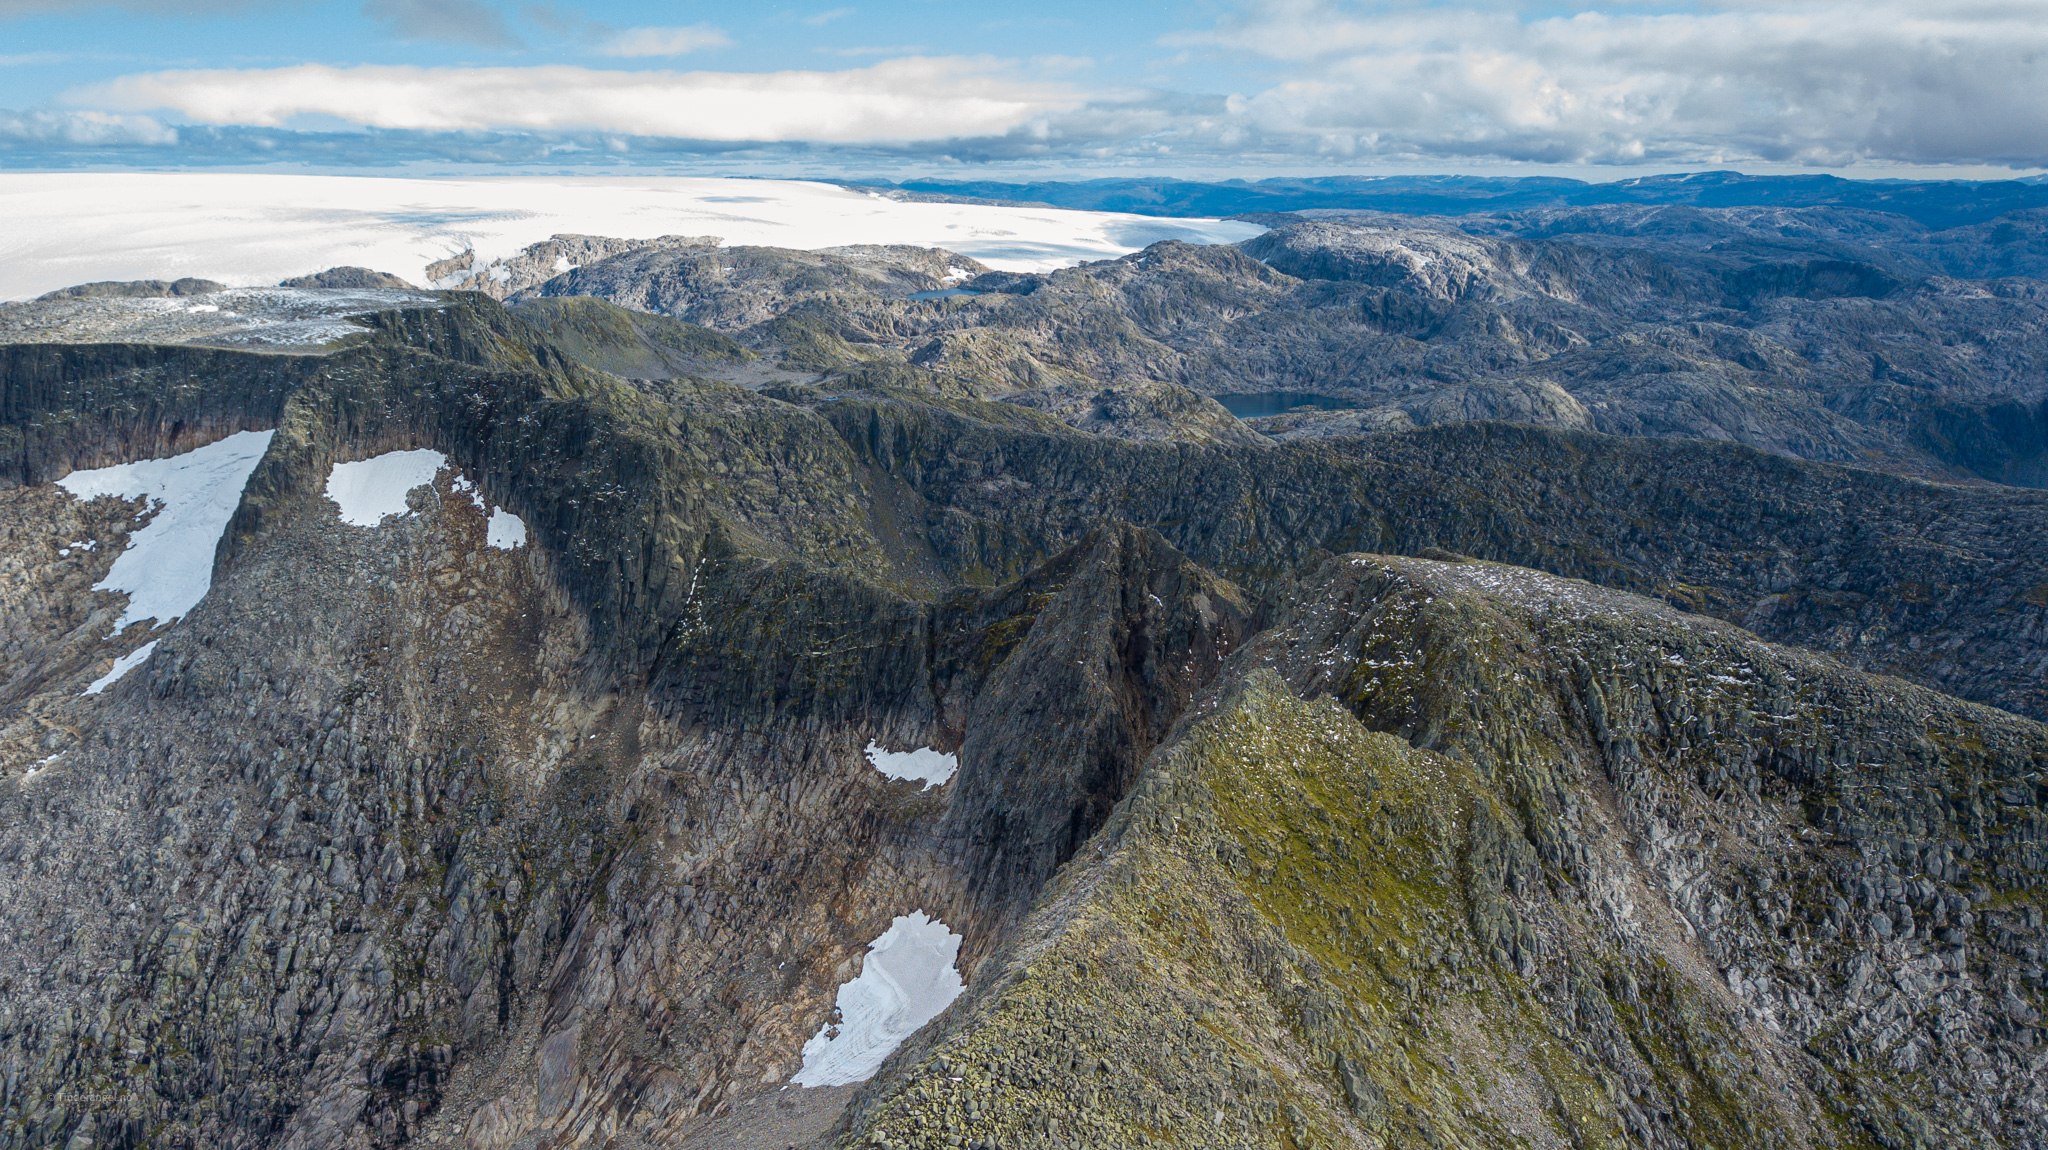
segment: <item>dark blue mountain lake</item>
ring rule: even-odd
[[[1240,418],[1251,418],[1276,415],[1301,407],[1310,407],[1326,410],[1342,410],[1355,408],[1357,404],[1350,400],[1306,393],[1286,392],[1267,392],[1250,394],[1218,395],[1213,397],[1234,415]]]

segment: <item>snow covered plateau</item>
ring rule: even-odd
[[[1265,230],[1255,225],[1210,219],[1163,219],[1116,213],[904,200],[822,183],[706,178],[554,178],[420,179],[315,175],[109,172],[0,174],[0,216],[11,223],[0,235],[0,299],[20,299],[83,282],[193,276],[241,287],[263,286],[337,265],[368,267],[427,285],[426,266],[472,249],[482,262],[503,258],[559,232],[645,239],[668,235],[719,236],[725,243],[808,249],[854,244],[909,244],[957,251],[1003,271],[1037,271],[1123,255],[1157,241],[1236,242]]]

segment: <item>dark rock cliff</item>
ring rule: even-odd
[[[1714,444],[1467,422],[1363,439],[1260,444],[1115,439],[902,372],[758,392],[699,373],[726,345],[560,310],[531,323],[481,297],[448,296],[438,308],[373,316],[368,342],[317,359],[126,347],[8,348],[3,385],[16,482],[0,494],[6,689],[0,703],[0,1145],[122,1147],[899,1145],[2035,1146],[2041,1140],[2041,816],[2048,658],[2048,502],[2031,490],[1938,485]],[[62,472],[274,426],[195,611],[149,636],[100,634],[120,596],[91,589],[149,508],[53,492]],[[957,930],[968,992],[858,1090],[783,1088],[873,938],[914,909]],[[446,472],[381,527],[346,525],[323,493],[333,463],[428,447],[529,528],[523,549],[487,546],[485,516]],[[549,322],[596,346],[698,356],[664,379],[621,380],[550,341]],[[869,746],[952,752],[960,771],[940,788],[885,777],[862,757]],[[101,696],[77,692],[148,637],[155,653]]]

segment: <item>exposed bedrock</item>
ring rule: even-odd
[[[2048,526],[2048,500],[2031,491],[1941,486],[1776,458],[1738,445],[1621,439],[1503,424],[1457,424],[1350,443],[1239,450],[1030,436],[906,398],[882,403],[841,401],[821,408],[859,455],[902,479],[923,501],[931,546],[955,572],[1009,572],[1003,565],[1048,552],[1102,516],[1151,525],[1191,557],[1254,589],[1278,586],[1317,555],[1353,550],[1417,554],[1440,550],[1514,563],[1644,593],[1743,624],[1768,637],[1828,650],[1856,665],[1909,677],[2025,714],[2048,715],[2048,561],[2035,543]]]
[[[416,290],[411,283],[395,275],[357,266],[335,266],[322,271],[283,280],[278,286],[289,288],[328,289],[403,289]]]
[[[1337,437],[1457,419],[1498,418],[1640,436],[1733,440],[1776,453],[1942,479],[2037,484],[2048,449],[2039,435],[2044,332],[2040,280],[1997,273],[2015,246],[1993,230],[1951,229],[1939,241],[1904,217],[1829,209],[1656,209],[1614,207],[1450,219],[1370,214],[1328,219],[1270,218],[1274,230],[1235,246],[1161,242],[1129,256],[1036,275],[989,271],[942,250],[865,247],[812,252],[649,244],[583,263],[515,296],[522,301],[579,298],[710,326],[759,354],[762,365],[849,387],[890,385],[1063,408],[1106,391],[1117,399],[1074,412],[1071,421],[1126,438],[1227,439],[1215,414],[1160,388],[1349,409],[1297,412],[1282,427],[1287,438]]]
[[[743,704],[722,712],[583,690],[588,633],[537,562],[480,547],[480,517],[446,489],[411,518],[370,534],[312,514],[245,551],[204,607],[93,720],[93,736],[20,792],[10,826],[13,1084],[24,1146],[87,1134],[109,1144],[386,1144],[455,1125],[487,1103],[510,1134],[682,1123],[789,1075],[866,943],[896,915],[923,908],[965,934],[964,971],[1108,813],[1148,747],[1200,680],[1165,656],[1214,667],[1237,637],[1231,593],[1140,532],[1103,532],[1039,579],[995,601],[949,603],[940,626],[913,605],[862,620],[829,585],[785,589],[779,608],[818,626],[757,631],[717,609],[763,589],[752,575],[709,562],[697,589],[712,622],[674,640],[699,683],[725,658],[754,656],[804,682],[751,697],[741,666],[721,678]],[[861,760],[862,745],[952,744],[934,707],[936,687],[974,728],[970,764],[943,794],[886,779]],[[976,721],[991,702],[1027,705],[1001,683],[1029,659],[1073,668],[1040,708]],[[118,877],[52,905],[36,892],[99,873]],[[924,643],[890,644],[904,634],[931,639],[946,671],[935,675]],[[107,1020],[66,1031],[67,1009]]]
[[[223,290],[226,285],[206,279],[184,277],[174,281],[152,280],[118,281],[101,281],[71,286],[44,294],[40,299],[48,300],[114,297],[137,298],[157,298],[195,296]]]
[[[1501,565],[1344,556],[1318,570],[1276,624],[1240,650],[1147,764],[1138,786],[946,1017],[912,1041],[857,1097],[848,1124],[858,1144],[920,1147],[965,1140],[1010,1145],[1384,1146],[2037,1145],[2048,1113],[2039,1036],[2044,730],[2032,722],[1842,667],[1636,598]]]
[[[637,383],[591,370],[492,301],[451,295],[441,307],[375,316],[368,343],[316,359],[117,348],[10,349],[5,383],[20,478],[0,493],[0,622],[10,669],[0,692],[0,1146],[555,1147],[732,1145],[797,1129],[862,1145],[1511,1146],[2031,1146],[2041,1141],[2041,726],[2048,577],[2042,494],[1936,485],[1771,456],[1750,448],[1474,423],[1352,441],[1240,446],[1103,439],[1013,405],[901,389],[772,396],[687,375]],[[89,588],[149,507],[65,499],[48,482],[73,467],[142,457],[253,428],[276,429],[219,547],[212,592],[104,695],[80,696],[127,640],[103,635],[121,597]],[[784,1088],[873,939],[917,909],[957,931],[967,992],[852,1095]],[[450,466],[379,527],[345,524],[324,492],[334,464],[425,447]],[[952,753],[959,772],[931,789],[871,766],[868,749]],[[524,521],[524,547],[488,543],[489,508]]]
[[[403,358],[354,360],[294,394],[232,530],[213,595],[105,700],[76,697],[87,667],[46,691],[48,726],[80,734],[58,762],[14,790],[2,854],[9,861],[8,1136],[14,1144],[385,1146],[470,1124],[473,1146],[631,1130],[660,1139],[788,1074],[865,947],[897,915],[923,908],[963,933],[965,972],[1121,798],[1145,753],[1247,629],[1240,594],[1135,528],[1102,528],[1018,585],[917,601],[814,564],[733,548],[718,508],[659,487],[689,488],[675,460],[606,425],[547,376],[496,375],[440,360],[428,383]],[[516,553],[482,546],[483,518],[446,476],[412,496],[413,514],[370,530],[341,524],[320,490],[332,462],[427,444],[443,447],[490,494],[529,515],[542,546]],[[958,747],[969,732],[968,768],[941,792],[887,779],[862,760],[864,745]],[[627,532],[691,540],[669,591],[612,553],[578,568],[578,548]],[[532,430],[520,438],[463,440],[469,405],[519,398]],[[1019,683],[1044,662],[1067,668],[1057,691]],[[608,510],[583,501],[630,489],[645,497]],[[617,635],[658,617],[667,625],[638,642]],[[33,603],[18,606],[10,632],[41,622]],[[612,596],[588,588],[622,573],[632,585]],[[53,886],[112,875],[55,900]]]
[[[0,486],[49,483],[73,470],[182,452],[236,431],[274,428],[287,399],[318,367],[312,358],[256,355],[211,349],[133,344],[95,345],[0,344],[0,458]]]

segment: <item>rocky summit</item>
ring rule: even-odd
[[[1127,258],[1025,276],[926,248],[772,249],[563,235],[438,293],[346,268],[269,289],[98,284],[0,312],[0,1148],[732,1148],[1841,1149],[2048,1146],[2043,886],[2048,857],[2048,317],[2027,214],[1938,231],[1870,209],[1617,206],[1429,217],[1293,214],[1239,247],[1158,243]]]

